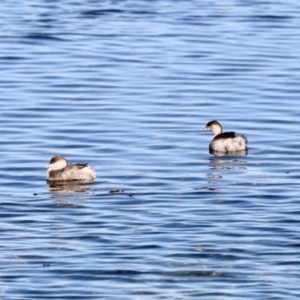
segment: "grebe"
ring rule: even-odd
[[[207,123],[205,129],[213,132],[214,136],[211,142],[210,141],[209,150],[211,152],[224,152],[222,153],[235,152],[245,150],[247,149],[247,141],[246,137],[242,135],[238,135],[234,132],[228,132],[222,133],[222,128],[221,124],[217,121],[214,120]]]
[[[51,158],[49,165],[45,167],[48,168],[47,173],[47,181],[69,181],[73,180],[90,181],[96,179],[96,174],[94,169],[87,164],[68,164],[67,160],[62,156],[56,156]]]

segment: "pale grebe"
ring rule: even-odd
[[[48,168],[47,173],[47,181],[69,181],[73,180],[88,181],[95,180],[96,176],[95,170],[87,164],[68,164],[67,160],[62,156],[56,156],[51,158],[49,165],[45,167]]]
[[[246,137],[242,135],[238,135],[234,132],[228,132],[222,133],[222,128],[221,124],[217,121],[214,120],[207,123],[205,129],[213,132],[214,136],[209,146],[209,151],[212,152],[216,151],[217,152],[221,152],[225,153],[230,152],[235,152],[245,150],[247,149],[247,141]]]

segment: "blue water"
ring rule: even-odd
[[[299,185],[300,181],[299,143],[300,45],[300,3],[296,1],[177,1],[173,0],[151,1],[6,1],[1,1],[0,22],[0,103],[1,107],[0,190],[1,223],[0,299],[271,299],[299,299],[300,231]],[[47,185],[44,166],[48,164],[51,157],[59,154],[64,156],[71,162],[89,163],[97,170],[98,178],[94,183],[55,188]],[[202,130],[207,122],[216,119],[221,122],[225,130],[234,130],[248,137],[249,149],[247,156],[217,156],[209,154],[208,146],[213,134]]]

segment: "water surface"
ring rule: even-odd
[[[265,1],[124,1],[28,1],[3,1],[0,14],[1,38],[0,42],[1,168],[1,254],[0,259],[1,299],[265,299],[299,299],[299,285],[299,147],[300,41],[299,37],[300,15],[298,1],[273,2]],[[84,186],[68,186],[63,189],[49,187],[45,180],[45,168],[51,157],[58,154],[63,155],[71,162],[89,163],[98,171],[97,181]],[[201,129],[212,119],[220,120],[225,130],[245,134],[250,142],[247,156],[217,156],[209,154],[208,147],[212,134]]]

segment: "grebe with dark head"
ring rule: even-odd
[[[56,156],[52,158],[48,166],[45,166],[48,168],[47,173],[47,181],[70,181],[75,180],[88,181],[95,180],[96,176],[95,170],[87,164],[68,164],[67,160],[62,156]]]
[[[214,136],[212,140],[209,145],[209,151],[212,152],[224,152],[222,153],[235,152],[245,150],[247,150],[247,141],[246,137],[242,135],[238,135],[234,132],[222,132],[222,128],[221,124],[217,121],[214,120],[207,123],[205,129],[213,132]]]

